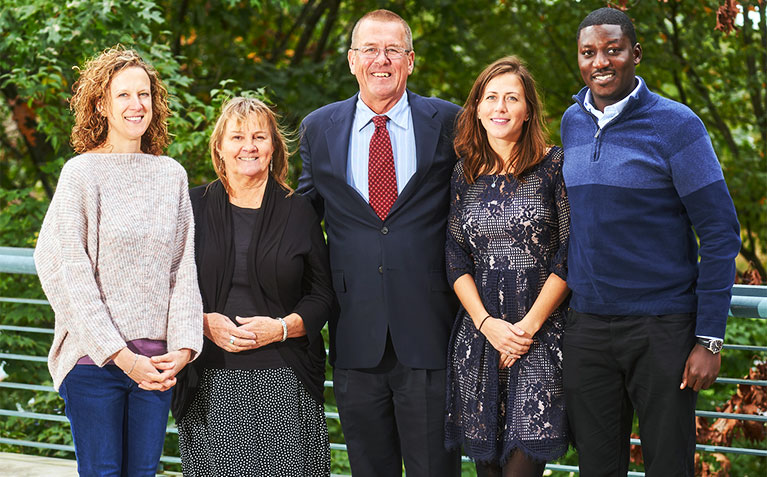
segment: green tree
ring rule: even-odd
[[[66,143],[72,119],[65,106],[75,74],[71,67],[116,42],[135,47],[155,64],[172,91],[174,115],[170,127],[176,138],[168,153],[185,163],[194,184],[213,178],[206,158],[206,134],[218,110],[210,92],[218,90],[260,90],[270,98],[288,126],[295,128],[304,115],[321,105],[350,96],[357,90],[345,60],[352,25],[366,11],[381,7],[393,9],[409,20],[415,36],[416,70],[409,83],[412,90],[462,103],[479,70],[500,56],[516,54],[527,61],[544,95],[554,140],[558,138],[559,119],[582,84],[576,65],[574,35],[579,19],[605,1],[519,0],[513,2],[493,0],[400,0],[395,2],[323,0],[143,0],[132,2],[116,0],[53,2],[49,0],[5,0],[0,22],[0,117],[6,118],[6,128],[0,132],[0,184],[7,189],[34,185],[50,196],[63,159],[72,155]],[[743,226],[743,257],[765,275],[763,257],[767,250],[767,201],[764,196],[767,162],[767,32],[764,4],[756,0],[724,3],[747,14],[734,14],[736,30],[730,34],[715,30],[719,2],[713,0],[618,1],[634,20],[646,53],[639,72],[654,90],[688,105],[708,124]],[[298,159],[291,161],[292,177],[298,176]]]

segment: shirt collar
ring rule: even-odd
[[[605,119],[604,123],[609,122],[609,120],[616,117],[621,113],[628,103],[630,98],[637,98],[643,83],[642,77],[636,76],[637,84],[631,93],[618,102],[605,107],[604,112],[600,111],[595,105],[594,107],[591,91],[587,89],[584,101],[584,107],[598,119],[606,118]]]
[[[397,103],[387,112],[383,115],[389,117],[390,122],[405,130],[409,127],[409,105],[407,92],[405,92]],[[371,110],[364,102],[358,94],[353,130],[360,131],[369,124],[374,116],[379,115]]]

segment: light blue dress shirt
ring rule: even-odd
[[[611,105],[605,107],[604,112],[600,111],[593,103],[593,98],[590,90],[587,91],[584,101],[584,107],[597,118],[599,130],[601,129],[620,114],[623,110],[628,102],[630,97],[638,97],[639,91],[642,85],[643,81],[640,77],[636,76],[637,81],[637,85],[632,92],[621,100]]]
[[[391,140],[396,176],[398,194],[401,193],[407,183],[414,174],[417,167],[415,137],[411,111],[406,92],[392,109],[384,114],[389,117],[387,128]],[[369,202],[368,179],[369,146],[375,129],[372,119],[376,114],[358,97],[349,145],[347,169],[347,183],[360,193],[366,202]]]

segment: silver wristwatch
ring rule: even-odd
[[[723,344],[723,340],[721,339],[710,338],[698,337],[697,339],[697,343],[704,347],[712,353],[717,354],[722,350]]]

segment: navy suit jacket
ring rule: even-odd
[[[333,285],[341,311],[330,321],[330,363],[339,368],[370,368],[378,365],[384,353],[388,328],[399,361],[407,367],[425,369],[441,369],[445,367],[448,342],[458,302],[446,279],[444,251],[451,175],[456,159],[452,144],[455,119],[460,107],[438,98],[425,98],[408,91],[408,99],[412,114],[417,155],[415,173],[399,195],[386,219],[382,221],[357,191],[347,183],[348,150],[357,97],[327,105],[309,114],[300,125],[300,150],[303,166],[297,191],[311,199],[319,215],[325,217]]]

